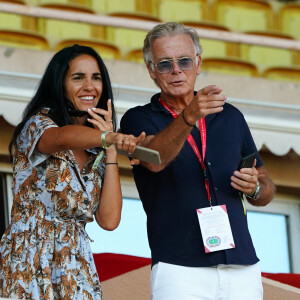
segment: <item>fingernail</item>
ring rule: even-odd
[[[92,119],[87,118],[87,121],[90,121]]]
[[[95,106],[94,108],[93,106],[92,110],[96,110]]]
[[[111,102],[111,99],[108,99],[108,102]]]
[[[89,113],[90,111],[92,110],[88,108]]]

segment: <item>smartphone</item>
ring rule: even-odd
[[[238,169],[239,170],[243,168],[252,168],[254,161],[256,158],[256,153],[253,153],[247,156],[242,158],[239,164]]]
[[[119,154],[127,156],[127,157],[136,158],[142,161],[151,163],[156,164],[160,164],[161,162],[160,155],[158,151],[154,150],[144,147],[140,146],[136,146],[135,150],[134,152],[130,154],[122,150],[119,150],[116,144],[116,149]]]

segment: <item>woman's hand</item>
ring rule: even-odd
[[[126,152],[130,154],[135,150],[136,146],[141,144],[146,135],[143,131],[138,137],[131,135],[124,135],[126,134],[112,132],[107,134],[105,140],[108,145],[113,145]],[[112,115],[111,100],[109,99],[107,103],[108,111],[98,108],[94,108],[88,111],[92,119],[88,118],[88,122],[92,123],[95,129],[98,129],[102,131],[113,131]],[[107,153],[111,151],[115,150],[114,147],[110,147],[107,149]],[[136,160],[132,160],[132,164],[136,164],[140,161]],[[104,117],[103,119],[99,114],[103,115]]]
[[[107,109],[107,111],[103,109],[99,108],[92,108],[94,109],[88,111],[92,118],[94,119],[86,119],[91,123],[92,123],[95,129],[98,129],[102,131],[113,131],[112,109],[111,104],[111,99],[108,99],[107,104],[108,111]],[[116,150],[114,146],[111,147],[110,147],[106,150],[106,154],[109,156],[107,158],[111,159],[116,162],[116,154],[117,156]],[[112,158],[109,157],[110,154],[114,154],[114,157]],[[103,115],[103,117],[101,116],[99,115]]]
[[[116,133],[114,137],[112,134],[108,134],[106,139],[108,143],[111,143],[111,139],[118,149],[122,150],[130,154],[133,153],[136,147],[136,145],[139,145],[143,141],[145,137],[145,133],[143,132],[137,137],[136,137],[132,135],[127,135],[120,133]]]
[[[107,104],[108,109],[107,111],[103,109],[99,108],[93,108],[88,110],[88,112],[92,118],[93,119],[88,118],[87,121],[93,124],[94,128],[103,131],[113,131],[112,109],[111,105],[111,101],[112,100],[108,99]],[[101,115],[105,116],[104,117],[104,118],[100,116]]]

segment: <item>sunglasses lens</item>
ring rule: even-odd
[[[171,70],[173,66],[173,60],[163,60],[163,61],[158,62],[156,66],[159,72],[162,73],[169,73]],[[188,70],[192,69],[193,65],[193,59],[188,57],[184,58],[181,58],[176,60],[180,69],[183,70]]]
[[[193,65],[193,59],[191,58],[180,58],[182,59],[178,59],[178,66],[183,70],[188,70],[192,69]]]
[[[166,73],[170,72],[170,71],[172,67],[172,62],[167,60],[163,61],[162,61],[157,64],[157,68],[160,73]]]

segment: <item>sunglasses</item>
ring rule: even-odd
[[[169,73],[173,67],[173,63],[176,62],[181,70],[185,71],[190,70],[193,68],[193,63],[195,59],[196,61],[197,56],[196,54],[195,58],[186,57],[175,59],[162,60],[156,64],[153,64],[157,69],[160,73]]]

